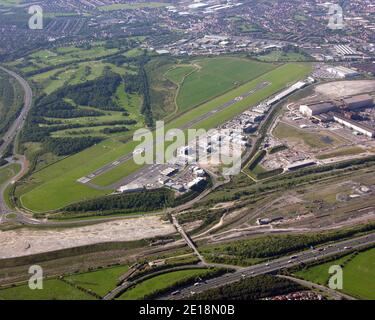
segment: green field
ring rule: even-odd
[[[319,149],[324,148],[330,146],[336,146],[345,143],[346,140],[328,131],[324,132],[318,132],[314,133],[299,129],[284,123],[279,123],[274,130],[273,133],[277,138],[289,140],[292,142],[302,142],[307,146],[314,149]]]
[[[73,287],[58,279],[52,279],[50,280],[45,280],[43,283],[43,290],[32,290],[26,285],[21,285],[5,289],[0,289],[0,300],[92,300],[96,298],[79,290]]]
[[[96,271],[78,274],[69,276],[65,278],[67,280],[72,283],[76,285],[92,291],[101,296],[103,296],[116,287],[118,282],[119,277],[122,275],[128,270],[128,266],[119,266],[115,267],[103,269]]]
[[[196,66],[196,70],[186,77],[182,83],[176,100],[179,110],[184,111],[211,99],[233,88],[258,77],[262,74],[274,68],[276,66],[261,63],[247,59],[223,57],[224,58],[216,58],[197,60],[191,63]],[[186,67],[181,71],[178,67],[175,72],[172,69],[172,77],[179,78],[178,72],[182,73],[186,72]]]
[[[344,265],[343,270],[343,292],[360,299],[366,299],[375,300],[375,248],[353,255],[348,255],[337,260],[329,262],[319,265],[297,272],[296,276],[318,284],[327,285],[330,276],[328,272],[330,266],[335,265]]]
[[[17,163],[18,164],[10,164],[0,168],[0,185],[1,185],[16,175],[21,169],[21,165]]]
[[[140,283],[135,286],[127,291],[118,298],[121,300],[138,300],[143,298],[148,295],[149,295],[158,290],[161,290],[169,287],[180,281],[188,279],[192,277],[198,277],[202,276],[209,271],[206,269],[192,269],[186,270],[176,271],[164,274],[151,278]]]
[[[124,154],[131,153],[139,143],[133,141],[124,144],[114,140],[107,140],[99,144],[67,158],[33,174],[30,179],[32,183],[19,192],[23,206],[34,211],[46,211],[60,208],[74,202],[95,197],[99,195],[108,194],[112,190],[96,190],[76,182],[76,180],[115,160]],[[216,113],[208,119],[198,123],[193,127],[207,129],[212,128],[242,112],[251,106],[256,104],[286,86],[300,79],[310,72],[310,65],[286,64],[253,80],[186,113],[166,125],[166,129],[179,128],[190,120],[200,116],[250,90],[263,81],[272,82],[269,86],[240,101],[223,111]],[[111,171],[102,175],[101,179],[107,180],[106,174],[110,176],[109,181],[120,180],[123,176],[120,169],[115,176]]]
[[[185,77],[194,71],[198,69],[197,68],[191,65],[179,65],[175,67],[174,67],[166,72],[165,75],[168,79],[177,84],[181,84]]]

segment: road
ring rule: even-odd
[[[284,257],[267,262],[269,263],[264,263],[244,268],[238,271],[208,280],[198,286],[191,285],[180,290],[180,292],[176,295],[172,295],[160,297],[162,299],[169,299],[173,300],[186,298],[190,296],[192,292],[199,293],[210,289],[237,282],[246,277],[250,277],[275,272],[285,268],[289,268],[293,266],[298,266],[301,262],[305,263],[320,259],[346,251],[347,247],[353,249],[357,249],[371,244],[375,244],[375,233],[368,235],[348,240],[337,242],[331,245],[326,245],[319,248],[319,250],[309,250],[298,253],[295,259],[291,260],[291,257]]]
[[[1,66],[0,65],[0,69],[4,71],[17,80],[22,87],[24,91],[24,105],[18,117],[3,136],[4,143],[0,147],[0,156],[3,156],[4,152],[14,139],[22,128],[24,124],[27,114],[31,108],[32,102],[32,91],[28,83],[20,76],[12,71],[8,70]]]
[[[177,230],[181,235],[184,240],[187,244],[193,251],[201,262],[205,265],[205,261],[203,257],[200,253],[195,245],[191,239],[186,233],[179,223],[174,215],[172,215],[172,220],[173,224]]]
[[[0,66],[0,69],[4,71],[17,80],[22,87],[24,91],[24,96],[23,107],[18,117],[3,136],[4,143],[0,147],[0,156],[3,156],[8,147],[16,138],[25,123],[26,117],[31,108],[32,104],[32,91],[28,83],[20,76],[12,71]],[[13,158],[7,159],[10,163],[17,163],[21,164],[21,171],[17,176],[12,178],[1,186],[0,187],[0,223],[4,218],[7,213],[13,212],[8,207],[4,199],[4,191],[10,183],[13,183],[19,179],[27,170],[27,160],[24,156],[16,154],[16,147],[14,143],[13,154]]]

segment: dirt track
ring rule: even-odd
[[[130,241],[164,235],[170,234],[175,232],[173,225],[168,222],[164,222],[158,217],[153,216],[130,219],[118,220],[89,226],[73,228],[49,229],[23,229],[0,232],[0,259],[15,257],[68,248],[98,243],[116,241]]]
[[[351,95],[359,94],[367,92],[375,91],[375,80],[357,80],[353,81],[341,81],[331,82],[319,85],[315,88],[315,92],[323,95],[330,99],[340,98]]]

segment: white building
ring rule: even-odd
[[[201,182],[205,180],[205,178],[203,177],[198,177],[188,183],[187,184],[187,188],[190,189],[195,186],[199,184]]]
[[[356,131],[360,133],[371,138],[374,138],[375,136],[375,129],[371,128],[352,120],[348,119],[345,118],[339,115],[334,115],[334,120],[339,123],[348,128]]]
[[[309,117],[323,113],[330,112],[328,111],[332,111],[336,108],[335,107],[332,103],[328,102],[318,102],[320,103],[316,103],[304,105],[300,105],[299,111],[304,115]]]
[[[133,192],[140,191],[144,190],[144,186],[139,184],[132,183],[132,184],[125,185],[118,188],[117,191],[121,193],[128,192]]]
[[[356,71],[342,66],[339,66],[335,67],[328,67],[327,70],[328,72],[338,78],[351,78],[359,75],[360,74]]]

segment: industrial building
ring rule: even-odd
[[[358,95],[350,97],[344,98],[343,101],[346,107],[350,110],[354,110],[362,108],[372,107],[374,106],[374,102],[372,97],[368,94],[361,94],[363,95]]]
[[[284,98],[301,89],[308,85],[307,84],[307,83],[303,81],[298,81],[298,82],[294,84],[287,89],[278,94],[266,102],[267,105],[270,106],[278,102]]]
[[[319,102],[310,104],[302,105],[300,106],[299,111],[304,115],[310,117],[325,113],[336,110],[336,106],[333,103],[329,101],[324,101],[326,102]]]
[[[140,191],[145,190],[144,186],[140,184],[132,183],[119,187],[117,191],[121,193],[132,192],[136,192]]]
[[[335,67],[328,67],[327,70],[328,72],[338,78],[343,78],[341,79],[347,78],[351,78],[359,75],[360,74],[356,71],[342,66],[337,66]]]
[[[343,116],[335,113],[333,117],[335,121],[350,129],[355,130],[355,131],[367,136],[373,138],[375,137],[375,131],[374,129],[370,127],[360,123],[361,122],[354,121]]]

